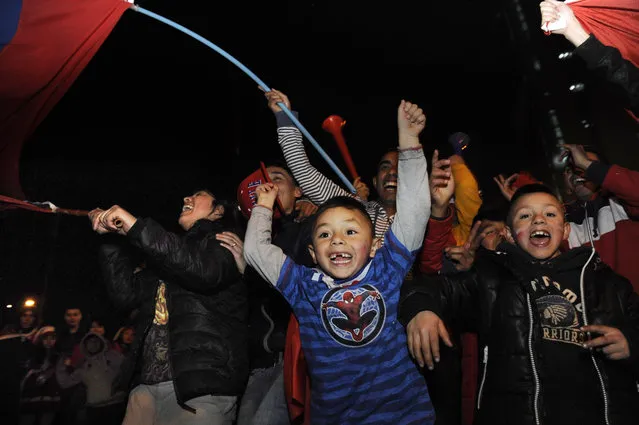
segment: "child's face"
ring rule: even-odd
[[[569,224],[565,222],[563,206],[557,198],[547,193],[532,193],[520,197],[512,207],[512,235],[516,243],[525,251],[537,259],[546,260],[560,255],[560,246],[563,240],[567,240],[570,230]]]
[[[134,340],[135,335],[135,331],[134,330],[129,328],[124,331],[123,330],[122,339],[123,343],[128,344],[132,344]]]
[[[56,335],[52,333],[50,334],[46,334],[42,339],[42,345],[46,348],[52,348],[55,346],[56,342]]]
[[[341,207],[335,207],[325,211],[318,217],[312,236],[312,245],[308,248],[315,263],[326,273],[335,279],[343,279],[351,277],[360,270],[369,259],[374,256],[379,244],[379,239],[374,244],[370,221],[359,211]]]
[[[105,332],[105,329],[103,325],[96,321],[93,321],[91,325],[90,332],[92,332],[101,336],[104,336]]]

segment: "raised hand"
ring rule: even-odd
[[[506,178],[501,174],[500,174],[492,179],[497,183],[501,192],[505,198],[509,201],[511,200],[515,192],[515,190],[512,185],[518,177],[519,175],[516,173]]]
[[[553,34],[562,34],[572,43],[577,47],[590,36],[576,18],[573,11],[570,6],[561,1],[549,0],[545,0],[539,4],[541,15],[541,26],[544,30],[547,24],[556,22],[562,18],[565,22],[564,27],[549,31]]]
[[[541,14],[541,24],[544,29],[547,24],[556,22],[560,20],[560,18],[564,19],[567,25],[569,18],[574,20],[574,14],[570,8],[562,2],[550,0],[545,0],[540,3],[539,6]],[[559,28],[550,32],[554,34],[564,34],[566,30],[567,26],[562,27],[564,28]]]
[[[588,158],[585,150],[582,145],[564,144],[563,146],[572,157],[572,161],[575,166],[580,169],[585,171],[590,166],[593,161]]]
[[[300,222],[304,220],[314,214],[317,210],[318,206],[309,200],[307,199],[298,199],[295,203],[295,209],[297,212],[295,219],[296,222]]]
[[[259,205],[273,210],[274,205],[277,197],[279,188],[272,183],[265,183],[258,186],[255,191],[257,198],[257,205]]]
[[[134,225],[137,220],[136,217],[117,205],[113,205],[110,209],[104,210],[98,208],[90,211],[88,215],[91,222],[93,230],[99,234],[112,233],[117,233],[122,235],[126,235],[130,228]]]
[[[452,246],[444,248],[444,255],[454,263],[454,267],[459,271],[466,271],[470,270],[474,262],[475,256],[475,251],[469,249],[464,246]]]
[[[446,217],[449,203],[454,194],[455,186],[450,169],[450,159],[439,159],[439,153],[436,149],[433,154],[432,161],[431,172],[429,176],[429,182],[432,204],[431,208],[433,216],[440,218]]]
[[[272,89],[264,94],[267,99],[269,108],[275,113],[282,111],[282,108],[277,103],[283,103],[289,111],[291,108],[290,102],[287,96],[283,93],[276,89]]]
[[[368,186],[361,180],[361,177],[358,177],[354,180],[353,185],[356,190],[357,195],[362,199],[362,200],[367,201],[370,194],[370,190]]]
[[[417,105],[407,101],[402,100],[398,109],[398,125],[400,136],[400,142],[402,134],[409,137],[418,137],[421,132],[425,127],[426,117],[422,109]]]

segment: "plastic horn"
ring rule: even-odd
[[[342,132],[342,128],[346,122],[343,118],[337,115],[331,115],[325,119],[322,125],[322,129],[333,135],[342,156],[353,179],[354,180],[359,177],[354,164]]]

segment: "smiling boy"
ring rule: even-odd
[[[486,250],[469,271],[453,276],[438,276],[418,287],[410,282],[405,286],[400,306],[400,318],[407,326],[409,350],[419,363],[433,368],[439,356],[439,338],[450,343],[442,318],[456,319],[478,333],[479,346],[484,355],[474,423],[495,425],[572,424],[633,424],[639,412],[639,395],[635,386],[639,373],[639,299],[629,281],[602,263],[591,247],[581,247],[562,253],[561,245],[570,235],[570,225],[564,220],[564,206],[549,188],[540,184],[530,184],[519,188],[512,198],[507,221],[510,242],[501,243],[494,252]]]
[[[301,339],[311,375],[311,410],[310,419],[312,424],[433,424],[434,413],[424,380],[405,349],[405,333],[396,318],[400,287],[422,243],[430,207],[427,167],[418,136],[424,126],[425,117],[417,105],[402,101],[398,109],[399,145],[399,183],[397,189],[397,214],[383,244],[374,235],[374,226],[362,203],[351,197],[334,197],[320,206],[312,221],[312,243],[309,249],[317,268],[309,268],[296,264],[270,242],[272,208],[278,191],[277,185],[268,184],[257,187],[258,203],[249,220],[245,243],[245,259],[288,300],[299,320]]]

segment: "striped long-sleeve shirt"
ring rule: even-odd
[[[350,196],[362,201],[372,221],[375,231],[375,236],[382,239],[392,223],[394,216],[389,217],[381,203],[376,201],[364,201],[356,195],[342,188],[311,165],[304,148],[302,134],[284,112],[276,112],[278,140],[288,166],[303,192],[312,202],[318,205],[335,196]]]

